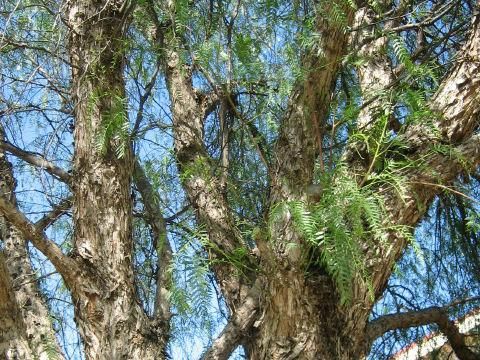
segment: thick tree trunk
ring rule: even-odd
[[[328,276],[320,276],[313,279],[307,278],[304,272],[293,270],[278,270],[274,273],[270,273],[265,290],[264,299],[260,306],[261,310],[258,322],[254,326],[253,336],[249,337],[245,345],[250,359],[322,359],[357,360],[362,358],[367,350],[364,339],[368,312],[360,309],[353,314],[353,308],[338,306],[338,298],[331,280]]]
[[[73,97],[75,104],[75,141],[73,190],[74,196],[73,218],[75,227],[74,240],[74,253],[81,269],[81,278],[76,284],[70,284],[75,307],[75,319],[83,341],[87,359],[160,359],[164,357],[166,337],[161,325],[147,317],[136,298],[132,260],[133,254],[132,225],[131,182],[133,167],[133,161],[129,140],[124,127],[127,122],[123,74],[124,68],[124,35],[130,14],[130,1],[78,1],[68,5],[67,15],[70,27],[69,48],[72,66],[73,88]]]
[[[367,350],[364,345],[366,326],[370,305],[360,308],[358,304],[341,306],[333,278],[324,272],[307,275],[305,268],[307,247],[302,236],[296,229],[290,211],[284,211],[270,226],[270,239],[258,239],[264,274],[264,293],[259,305],[259,319],[254,325],[253,336],[247,340],[245,346],[251,359],[361,359]],[[341,60],[346,51],[348,37],[342,27],[328,21],[328,17],[318,16],[317,27],[322,36],[322,46],[324,53],[320,56],[310,54],[306,56],[305,65],[308,71],[306,77],[291,97],[290,108],[283,120],[275,150],[276,154],[272,179],[271,200],[272,207],[292,201],[308,201],[307,190],[312,183],[315,158],[322,159],[322,134],[328,114],[329,101]],[[349,22],[353,21],[353,9],[347,6],[345,10]]]

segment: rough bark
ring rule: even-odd
[[[369,337],[373,339],[392,329],[397,329],[436,323],[441,331],[447,338],[456,355],[463,360],[473,360],[478,358],[478,354],[476,354],[469,349],[465,342],[465,335],[460,333],[459,329],[454,321],[450,320],[445,308],[436,307],[432,307],[427,309],[397,314],[387,315],[375,320],[369,324]]]
[[[443,332],[435,332],[429,334],[399,351],[392,356],[392,360],[408,360],[412,359],[431,360],[460,360],[464,358],[457,355],[458,351],[454,351],[453,347],[450,343],[452,340],[444,335]],[[479,337],[475,330],[478,326],[480,318],[480,311],[477,309],[468,313],[466,316],[454,321],[455,327],[454,331],[461,337],[461,346],[467,345],[467,350],[479,349],[478,346]],[[411,313],[399,314],[399,315],[409,317]],[[400,321],[394,325],[405,323]],[[416,312],[413,312],[413,316],[415,317]]]
[[[292,221],[288,213],[276,224],[272,224],[270,244],[259,247],[262,260],[262,269],[266,275],[259,305],[259,317],[252,329],[252,333],[244,343],[248,356],[253,359],[314,359],[318,358],[359,359],[367,353],[367,322],[371,307],[381,293],[392,271],[392,266],[406,247],[405,239],[393,236],[388,242],[369,247],[366,251],[366,261],[371,271],[375,299],[371,297],[367,285],[357,279],[352,285],[353,299],[348,305],[340,305],[332,278],[325,274],[307,278],[301,266],[302,239],[292,226]],[[463,50],[464,57],[459,59],[429,104],[439,115],[437,126],[442,137],[437,137],[426,127],[412,126],[402,136],[409,145],[411,159],[421,159],[422,167],[410,170],[404,175],[408,182],[407,199],[399,200],[393,189],[381,188],[377,191],[384,198],[387,211],[386,224],[415,226],[425,212],[434,196],[448,187],[461,171],[473,171],[480,162],[479,137],[471,135],[478,126],[478,73],[479,39],[478,18],[474,18],[472,33]],[[311,182],[315,155],[315,142],[312,127],[314,123],[309,115],[308,107],[315,109],[316,101],[309,103],[309,85],[305,85],[296,89],[290,104],[292,108],[282,124],[274,158],[278,159],[272,182],[272,204],[290,200],[306,200],[305,188]],[[361,51],[372,57],[362,70],[361,79],[364,86],[388,86],[392,78],[389,69],[379,63],[377,51],[386,45],[384,38],[372,43]],[[346,40],[341,32],[330,31],[322,34],[325,43],[338,50],[333,52],[329,64],[335,64],[342,53],[342,45]],[[328,108],[328,98],[320,95],[332,91],[328,81],[315,82],[316,100],[321,103],[324,109]],[[372,104],[361,113],[361,124],[368,129],[368,124],[376,120],[376,103]],[[439,152],[431,152],[434,144],[452,144],[454,156],[447,157]],[[368,177],[368,166],[363,168],[362,177]],[[311,76],[326,79],[312,70]],[[327,74],[328,79],[334,79],[334,74]],[[380,80],[388,72],[387,79]]]
[[[213,270],[229,307],[233,312],[237,305],[241,303],[246,296],[251,279],[247,280],[252,260],[246,257],[244,268],[238,269],[225,258],[246,245],[235,225],[232,213],[221,190],[220,179],[214,172],[213,162],[206,150],[203,141],[203,127],[208,108],[208,100],[195,90],[188,74],[191,70],[187,64],[182,64],[175,48],[178,44],[174,41],[168,46],[166,76],[172,105],[173,121],[175,140],[175,149],[180,175],[188,197],[196,212],[196,216],[199,223],[205,226],[211,243],[209,247],[209,254],[214,263]]]
[[[35,357],[42,360],[54,357],[59,359],[63,357],[54,332],[47,308],[36,285],[36,275],[30,263],[26,242],[23,234],[4,217],[0,217],[0,239],[3,244],[3,249],[0,253],[1,257],[0,273],[5,286],[1,286],[4,293],[5,305],[0,315],[0,319],[5,317],[4,329],[11,329],[6,332],[18,332],[18,357],[27,359]],[[15,181],[11,165],[8,161],[4,151],[0,149],[0,195],[3,202],[10,202],[12,207],[16,206],[15,187]],[[14,350],[4,350],[7,358],[14,358]],[[4,340],[15,341],[8,337],[0,340],[0,347],[5,348]],[[0,140],[4,140],[3,130],[0,124]],[[22,345],[26,341],[27,349]],[[18,324],[18,329],[13,328]]]
[[[29,360],[35,358],[29,343],[24,320],[21,315],[19,306],[15,298],[12,283],[9,272],[5,263],[5,259],[2,253],[0,253],[0,356],[7,360],[20,359],[24,359]]]
[[[480,87],[480,81],[478,64],[480,53],[479,41],[480,39],[479,16],[475,16],[472,22],[472,28],[471,35],[461,51],[463,56],[459,58],[449,74],[442,83],[439,89],[430,102],[430,108],[439,116],[435,124],[439,135],[435,133],[430,126],[414,125],[407,129],[403,137],[408,146],[411,159],[419,161],[419,166],[409,170],[402,174],[408,181],[408,195],[400,202],[398,196],[393,189],[383,189],[388,218],[393,224],[398,225],[414,226],[427,210],[430,203],[435,195],[452,186],[455,179],[461,172],[473,172],[480,163],[479,137],[473,133],[479,126],[479,102],[477,94]],[[382,291],[391,273],[391,267],[398,258],[405,247],[404,239],[394,238],[381,250],[382,256],[372,260],[375,268],[374,285],[376,291]],[[450,155],[434,150],[435,145],[449,144]]]
[[[320,358],[357,359],[364,354],[363,338],[366,316],[353,316],[351,312],[341,307],[332,279],[324,273],[306,277],[305,264],[306,249],[302,238],[295,228],[290,212],[286,212],[271,225],[269,243],[259,247],[266,276],[260,307],[260,317],[253,331],[254,335],[244,344],[251,359],[316,359]],[[348,36],[342,27],[319,14],[317,21],[317,28],[322,40],[319,46],[322,50],[322,56],[306,55],[304,64],[309,71],[291,96],[289,108],[282,122],[275,150],[270,201],[272,207],[290,201],[307,201],[307,189],[312,182],[315,160],[322,157],[321,149],[322,133],[329,110],[330,98],[343,57],[347,50]],[[354,13],[352,8],[346,6],[345,11],[349,24],[353,21]]]
[[[316,28],[321,37],[318,45],[320,56],[314,52],[305,55],[302,65],[306,71],[305,76],[297,86],[290,97],[289,104],[286,114],[283,118],[275,148],[275,162],[273,166],[272,190],[271,201],[272,205],[282,201],[297,200],[306,196],[306,187],[312,183],[314,165],[317,155],[322,162],[321,156],[322,134],[329,111],[331,93],[335,85],[338,70],[340,69],[342,57],[346,54],[348,39],[345,29],[328,18],[329,10],[327,4],[325,9],[319,9],[316,22]],[[349,6],[345,6],[344,10],[349,26],[353,23],[354,10]],[[286,238],[281,242],[287,242]]]
[[[75,319],[83,341],[87,359],[106,359],[117,358],[140,359],[158,359],[164,357],[166,342],[161,324],[147,317],[136,298],[132,261],[133,255],[131,185],[133,169],[133,159],[128,139],[120,139],[123,124],[127,121],[123,73],[125,52],[124,41],[132,4],[128,1],[72,1],[67,3],[66,10],[69,26],[69,50],[72,67],[73,92],[75,123],[75,148],[73,166],[74,177],[73,185],[74,256],[81,269],[81,278],[71,289],[75,307]],[[108,129],[112,131],[98,148],[99,136]],[[120,147],[122,155],[117,154]]]
[[[241,306],[235,310],[228,323],[209,349],[203,354],[202,359],[205,360],[212,360],[227,359],[231,353],[235,350],[239,343],[243,342],[243,339],[251,333],[251,328],[255,323],[258,316],[258,309],[261,292],[259,287],[259,283],[256,283],[245,298]]]
[[[250,359],[316,359],[320,358],[331,359],[360,359],[367,350],[364,345],[364,331],[366,316],[359,320],[351,315],[348,308],[340,306],[332,281],[328,276],[318,277],[314,279],[307,279],[303,270],[277,271],[270,276],[261,305],[260,316],[252,332],[254,336],[249,337],[245,345]],[[361,305],[355,304],[356,308]]]
[[[372,9],[365,7],[356,12],[354,25],[364,29],[355,33],[356,37],[355,42],[363,44],[357,52],[364,62],[358,69],[359,84],[362,90],[362,98],[369,104],[362,107],[357,119],[357,127],[362,131],[367,130],[379,116],[380,104],[383,99],[378,100],[378,95],[379,91],[385,90],[393,81],[393,74],[389,59],[386,55],[386,48],[388,41],[388,37],[384,36],[375,39],[370,42],[366,40],[374,35],[375,27],[373,24],[375,20],[375,14]],[[393,22],[389,20],[384,29],[393,26]],[[372,98],[377,98],[376,100],[371,101]],[[356,48],[354,43],[352,47]]]
[[[141,307],[135,293],[132,260],[133,253],[132,228],[131,180],[133,169],[132,156],[128,137],[123,144],[119,139],[118,132],[127,119],[123,75],[124,40],[132,3],[127,1],[85,2],[68,1],[63,9],[69,26],[69,48],[72,70],[72,95],[74,104],[75,128],[75,149],[73,167],[73,176],[36,154],[25,152],[2,140],[0,147],[29,163],[43,168],[54,176],[70,185],[73,193],[73,219],[75,230],[72,256],[65,256],[58,246],[45,237],[42,231],[69,203],[63,203],[34,225],[5,198],[0,198],[0,211],[23,235],[45,254],[63,277],[72,294],[77,326],[83,341],[86,359],[138,358],[151,359],[164,359],[169,332],[170,311],[165,308],[166,294],[160,290],[162,304],[158,304],[154,317],[149,319]],[[156,230],[165,232],[164,223],[156,222]],[[98,146],[101,133],[107,134],[102,145]],[[115,151],[123,146],[123,153],[120,157]]]

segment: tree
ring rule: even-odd
[[[478,5],[470,1],[453,2],[253,1],[70,1],[59,3],[52,1],[7,3],[4,12],[1,50],[7,70],[2,73],[1,199],[3,254],[0,264],[5,331],[0,339],[1,351],[30,358],[48,353],[63,358],[38,287],[18,279],[33,272],[25,239],[41,252],[59,273],[71,296],[76,324],[87,359],[158,359],[166,356],[175,318],[187,301],[176,273],[182,255],[191,259],[189,265],[211,273],[229,314],[227,325],[201,356],[206,359],[225,359],[240,345],[250,359],[358,359],[367,356],[374,340],[391,330],[435,323],[446,336],[459,359],[475,359],[448,311],[454,306],[473,303],[464,293],[458,302],[371,318],[373,308],[387,289],[395,265],[414,240],[412,231],[430,209],[454,209],[444,217],[462,236],[460,241],[453,235],[442,239],[465,254],[460,260],[478,282],[478,208],[474,186],[479,180],[480,148],[478,108],[480,37]],[[44,171],[41,203],[53,206],[36,223],[16,204],[14,175],[5,154]],[[21,127],[28,123],[42,126],[46,137],[34,139],[44,153],[23,149]],[[44,230],[66,217],[63,242],[52,240]],[[176,170],[162,173],[158,164],[175,158]],[[35,304],[25,310],[22,297],[35,299]],[[53,204],[53,195],[63,198]],[[41,319],[32,325],[31,316]]]

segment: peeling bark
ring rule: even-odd
[[[291,218],[287,210],[271,227],[271,239],[262,246],[261,253],[266,277],[260,307],[260,317],[252,331],[255,335],[247,340],[245,346],[251,359],[331,359],[357,359],[364,355],[366,350],[363,345],[364,329],[368,312],[362,311],[363,317],[355,315],[347,309],[341,308],[332,278],[324,274],[306,276],[305,265],[306,247]],[[290,99],[289,110],[283,120],[275,149],[271,196],[271,206],[294,200],[307,201],[307,190],[313,179],[314,164],[317,156],[321,157],[321,133],[328,115],[331,94],[342,59],[347,50],[348,36],[343,29],[319,17],[316,23],[322,39],[323,56],[306,55],[305,65],[309,71]],[[353,8],[345,8],[349,23],[353,21]]]
[[[203,360],[214,360],[227,359],[240,343],[244,341],[244,338],[249,336],[252,327],[258,317],[258,308],[261,294],[260,285],[256,283],[245,298],[241,306],[237,308],[227,324],[221,333],[202,357]]]
[[[438,120],[435,125],[441,135],[439,136],[427,125],[414,125],[407,129],[402,137],[408,145],[412,160],[419,160],[420,164],[402,174],[408,181],[408,190],[406,198],[399,201],[398,196],[393,189],[380,189],[384,194],[388,221],[397,225],[415,226],[428,208],[435,195],[451,186],[456,177],[462,172],[473,172],[480,163],[479,135],[472,135],[479,125],[479,105],[478,92],[480,88],[479,66],[480,54],[480,38],[479,15],[473,19],[471,36],[463,48],[462,56],[453,67],[449,75],[442,83],[439,89],[432,99],[430,105],[431,109],[438,114]],[[392,238],[381,251],[382,256],[372,258],[372,267],[375,274],[373,279],[375,291],[382,291],[391,273],[391,267],[398,258],[406,245],[404,239]],[[434,145],[450,144],[450,156],[434,150]]]
[[[307,54],[302,65],[307,71],[304,79],[298,84],[290,98],[288,109],[280,127],[278,139],[275,148],[275,161],[273,170],[271,203],[275,204],[282,201],[287,201],[301,198],[305,199],[306,187],[312,183],[314,164],[316,156],[320,156],[322,133],[329,111],[331,93],[334,87],[337,73],[340,68],[342,58],[346,53],[348,41],[348,36],[343,28],[328,19],[326,15],[318,14],[316,27],[322,41],[317,45],[320,49],[321,55]],[[343,9],[348,20],[348,26],[352,24],[354,12],[351,7],[347,6]],[[287,238],[282,242],[288,242]]]
[[[245,345],[250,359],[334,359],[345,360],[361,359],[368,349],[364,345],[364,338],[366,317],[359,320],[350,313],[349,309],[339,305],[339,301],[331,279],[327,276],[320,276],[308,279],[302,270],[278,271],[270,274],[264,293],[265,297],[260,306],[260,315],[252,330],[254,336],[247,338]],[[360,304],[355,304],[354,309],[359,308]]]

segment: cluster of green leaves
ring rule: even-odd
[[[48,336],[41,338],[42,348],[45,350],[43,354],[46,354],[48,359],[51,360],[57,360],[62,359],[63,356],[58,352],[57,348],[56,339],[53,338],[49,336]],[[32,348],[37,348],[36,344],[33,344]]]
[[[198,231],[192,230],[190,235],[186,235],[184,239],[180,239],[182,244],[174,255],[174,260],[171,266],[172,282],[172,286],[169,299],[175,316],[172,324],[173,328],[173,335],[176,341],[189,343],[190,336],[200,332],[207,341],[211,341],[213,334],[215,322],[214,319],[219,317],[212,306],[214,299],[214,288],[212,284],[209,262],[205,252],[198,248],[200,242],[208,241],[208,239],[203,231]]]
[[[315,204],[308,204],[304,202],[294,202],[287,205],[299,230],[317,252],[311,252],[307,263],[317,263],[322,267],[335,279],[342,303],[348,302],[351,297],[352,282],[362,280],[369,286],[369,269],[364,256],[365,249],[375,249],[391,236],[402,237],[412,244],[417,257],[422,258],[422,251],[413,238],[410,228],[402,226],[390,227],[384,215],[384,206],[378,190],[393,186],[401,202],[409,183],[402,175],[407,168],[423,165],[421,160],[415,161],[407,157],[408,147],[399,135],[409,126],[413,124],[430,125],[436,117],[428,107],[427,100],[437,83],[435,68],[428,64],[416,64],[413,60],[403,38],[391,35],[389,52],[393,61],[405,67],[405,73],[392,88],[369,93],[360,94],[357,86],[350,85],[346,98],[339,90],[339,102],[334,102],[335,110],[331,118],[350,128],[348,136],[350,143],[364,144],[365,152],[370,155],[365,159],[367,171],[362,180],[354,179],[342,164],[336,164],[330,175],[323,175],[321,182],[324,190],[320,202]],[[375,99],[377,106],[376,120],[363,129],[356,127],[355,122],[360,107],[359,96],[365,102]],[[394,115],[401,120],[402,129],[397,132],[390,130],[390,119]],[[355,67],[363,64],[363,59],[354,56],[347,60]],[[342,139],[347,135],[343,132],[337,132]],[[353,85],[356,81],[351,79]]]
[[[88,103],[88,110],[91,114],[99,108],[105,108],[101,113],[101,120],[96,135],[95,143],[96,149],[100,154],[105,155],[111,150],[113,144],[113,149],[118,159],[124,157],[128,148],[130,139],[130,131],[129,133],[130,124],[127,116],[125,98],[119,95],[96,92],[91,94]]]
[[[411,237],[409,230],[403,227],[393,227],[384,221],[384,210],[381,198],[368,188],[360,187],[343,166],[339,166],[332,174],[325,175],[321,182],[324,190],[321,199],[318,203],[310,204],[301,201],[297,201],[281,204],[275,208],[272,214],[272,221],[276,220],[284,211],[289,211],[296,226],[303,236],[310,249],[306,257],[306,270],[318,268],[323,269],[335,280],[342,305],[351,301],[353,281],[362,281],[370,288],[369,265],[366,261],[364,252],[369,248],[375,248],[375,244],[387,241],[390,235]]]

